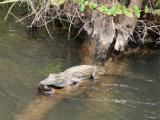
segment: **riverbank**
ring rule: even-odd
[[[144,44],[148,44],[148,46],[152,46],[154,44],[159,48],[160,33],[159,30],[159,24],[157,21],[159,20],[159,16],[157,16],[159,12],[159,2],[155,1],[148,4],[140,0],[140,1],[135,0],[126,2],[124,1],[100,1],[99,0],[100,4],[93,0],[89,1],[85,0],[79,1],[62,1],[56,2],[53,0],[41,1],[37,2],[33,1],[27,2],[27,6],[25,4],[26,1],[17,0],[15,1],[4,1],[0,3],[2,4],[13,3],[10,8],[5,18],[7,18],[10,14],[15,17],[11,10],[11,9],[15,7],[22,2],[22,8],[25,8],[28,6],[29,9],[24,9],[25,13],[23,17],[16,20],[16,22],[23,22],[26,18],[29,23],[27,26],[28,28],[28,37],[33,39],[36,35],[39,28],[46,29],[49,36],[53,39],[54,34],[53,30],[57,31],[56,27],[68,32],[67,40],[79,37],[81,42],[89,40],[91,44],[94,52],[93,58],[95,62],[99,62],[104,63],[110,57],[114,50],[119,51],[123,51],[129,46],[128,42],[132,42],[140,46],[144,46]]]

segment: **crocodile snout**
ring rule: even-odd
[[[38,88],[40,89],[38,90],[49,91],[52,89],[52,88],[46,85],[42,85],[40,84]]]
[[[40,84],[38,87],[39,92],[41,92],[47,94],[53,94],[54,92],[54,88],[50,87],[52,86],[42,85]]]

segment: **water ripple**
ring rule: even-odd
[[[124,88],[129,89],[139,90],[139,88],[133,87],[128,85],[122,84],[101,84],[101,86],[109,86],[120,87]]]
[[[137,104],[146,105],[156,106],[160,103],[158,102],[148,102],[138,101],[123,99],[116,99],[118,98],[113,99],[103,98],[105,99],[101,98],[87,98],[89,99],[81,98],[69,98],[70,100],[75,101],[97,101],[102,102],[107,101],[117,103],[133,103]]]

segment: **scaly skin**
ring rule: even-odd
[[[73,67],[72,67],[66,70],[65,71],[58,74],[51,74],[45,79],[40,82],[40,86],[41,85],[45,86],[52,85],[56,87],[64,87],[71,84],[81,82],[82,80],[93,79],[97,79],[96,77],[97,73],[96,75],[97,71],[98,71],[96,66],[88,65],[81,65]]]

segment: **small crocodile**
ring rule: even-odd
[[[74,84],[80,82],[84,80],[91,79],[97,79],[97,73],[98,71],[97,66],[89,65],[81,65],[73,67],[72,67],[66,70],[65,71],[58,74],[49,74],[49,76],[45,79],[41,81],[39,85],[39,89],[46,93],[51,93],[49,92],[53,90],[52,88],[62,88],[68,85]]]

